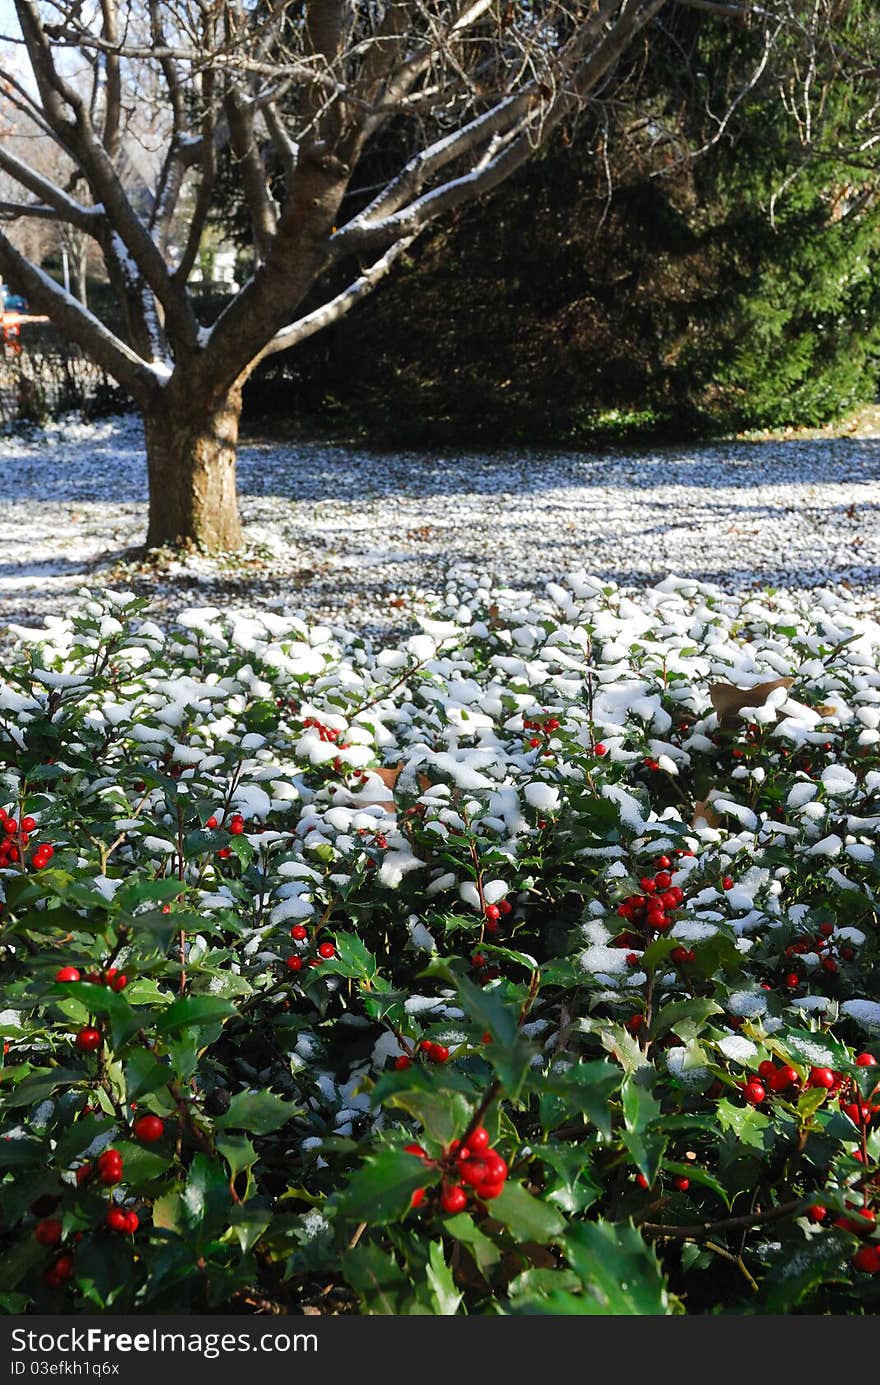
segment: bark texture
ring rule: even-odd
[[[241,534],[236,485],[236,455],[241,407],[241,386],[237,383],[221,401],[212,400],[195,388],[188,392],[177,387],[143,410],[150,496],[147,547],[196,546],[212,551],[233,551],[241,545]]]

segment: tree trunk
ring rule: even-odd
[[[149,484],[149,518],[147,547],[196,546],[212,552],[237,550],[242,540],[235,479],[236,453],[241,405],[241,386],[238,382],[222,400],[207,398],[196,385],[173,381],[143,410]]]

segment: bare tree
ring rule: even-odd
[[[332,324],[375,288],[423,229],[443,214],[493,190],[539,148],[557,126],[603,92],[625,55],[670,0],[239,0],[14,0],[21,34],[13,37],[30,75],[13,62],[3,74],[8,100],[70,161],[71,177],[51,178],[0,142],[0,170],[21,187],[20,199],[3,203],[4,215],[55,220],[97,243],[125,321],[124,333],[112,331],[0,234],[0,269],[132,395],[144,417],[150,492],[148,545],[194,541],[212,549],[233,549],[241,542],[234,465],[243,385],[258,361]],[[209,329],[200,325],[187,286],[218,191],[218,166],[231,158],[246,202],[255,251],[254,272]],[[151,103],[151,175],[143,187],[126,176],[132,112]],[[390,129],[404,154],[380,186],[352,200],[373,147]],[[738,16],[757,13],[751,5],[675,1]],[[173,227],[184,203],[192,212],[181,247]],[[333,285],[316,307],[303,311],[304,300],[327,282]]]

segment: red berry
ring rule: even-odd
[[[811,1223],[818,1224],[824,1221],[827,1215],[827,1208],[819,1203],[810,1205],[807,1210],[807,1216]]]
[[[443,1211],[450,1214],[454,1214],[463,1210],[467,1202],[467,1196],[465,1190],[459,1185],[454,1185],[450,1187],[444,1187],[441,1193],[440,1201]]]
[[[64,1282],[68,1280],[72,1277],[74,1271],[72,1255],[66,1254],[62,1254],[56,1258],[52,1270],[59,1281]]]
[[[84,1027],[77,1034],[75,1040],[75,1046],[80,1052],[87,1053],[93,1053],[101,1046],[102,1038],[100,1031],[93,1027]]]
[[[680,965],[688,962],[690,955],[689,949],[681,946],[676,946],[669,955],[673,962]]]
[[[880,1273],[880,1246],[872,1245],[864,1245],[857,1251],[852,1260],[852,1264],[855,1269],[871,1274]]]
[[[466,1147],[473,1153],[483,1153],[488,1149],[489,1143],[489,1138],[488,1131],[482,1126],[477,1126],[470,1134],[465,1141]]]
[[[411,1058],[406,1055],[401,1055],[396,1058],[393,1066],[395,1070],[400,1071],[408,1069],[412,1064]]]
[[[61,1241],[63,1230],[61,1221],[55,1218],[39,1221],[34,1229],[34,1237],[41,1246],[55,1246]]]
[[[770,1089],[775,1093],[783,1092],[798,1082],[798,1074],[794,1069],[786,1064],[772,1075],[769,1082]]]
[[[732,889],[734,885],[734,881],[732,877],[726,874],[722,879],[722,886],[725,891],[728,891]]]
[[[26,816],[22,819],[21,826],[22,833],[30,833],[34,831],[37,825],[36,820],[31,816]]]
[[[427,1158],[427,1154],[423,1147],[414,1143],[405,1145],[403,1151],[420,1158],[423,1159]]]
[[[788,989],[796,989],[800,983],[800,980],[797,974],[792,972],[786,975],[784,979],[784,983]]]
[[[504,1190],[504,1182],[487,1182],[478,1186],[475,1191],[478,1198],[484,1201],[492,1200],[498,1197]]]
[[[55,982],[68,983],[77,982],[81,979],[81,975],[78,969],[72,966],[66,966],[59,969],[55,976]]]
[[[674,1187],[681,1192],[687,1191],[690,1185],[690,1181],[688,1177],[682,1175],[678,1175],[673,1180]]]
[[[75,1175],[77,1186],[81,1187],[90,1182],[93,1176],[93,1170],[91,1164],[82,1164],[76,1168]]]
[[[658,890],[665,891],[671,886],[672,882],[669,872],[664,870],[657,873],[655,877],[655,884]]]
[[[502,916],[507,916],[512,912],[513,906],[508,899],[502,899],[499,903],[498,907]]]
[[[502,1182],[507,1178],[508,1172],[508,1166],[504,1158],[492,1150],[488,1150],[485,1159],[488,1169],[488,1179],[492,1182]]]
[[[137,1139],[143,1143],[151,1144],[160,1140],[164,1132],[164,1121],[157,1116],[148,1114],[141,1117],[134,1123],[134,1133]]]
[[[211,815],[207,820],[205,825],[207,829],[212,830],[216,829],[218,825],[218,821],[215,815]]]
[[[438,1063],[444,1063],[448,1061],[450,1054],[449,1048],[445,1045],[435,1044],[432,1048],[430,1055],[432,1061]]]
[[[868,1067],[877,1065],[877,1059],[870,1053],[865,1052],[858,1055],[855,1060],[855,1065],[862,1067]]]
[[[482,1158],[467,1158],[463,1161],[459,1159],[459,1177],[470,1186],[475,1187],[490,1181],[488,1164]]]
[[[821,964],[822,969],[829,973],[834,974],[838,972],[838,963],[832,958],[827,956],[822,959]]]
[[[118,973],[108,980],[109,988],[117,993],[121,992],[128,983],[128,979],[125,973]]]
[[[414,1209],[419,1207],[424,1201],[426,1194],[426,1189],[423,1187],[418,1187],[412,1193],[410,1206]]]
[[[601,741],[594,746],[594,753],[598,756],[604,756],[607,752],[607,748]]]
[[[299,956],[293,955],[286,958],[286,965],[287,969],[293,972],[297,972],[302,969],[303,963],[303,959]]]
[[[318,953],[321,958],[326,960],[333,958],[336,954],[335,946],[329,942],[324,942],[319,945],[318,949]]]
[[[835,1083],[835,1076],[832,1070],[826,1067],[812,1067],[810,1073],[808,1085],[815,1088],[821,1088],[830,1089],[834,1087]]]
[[[775,1063],[771,1060],[764,1060],[759,1064],[758,1069],[759,1075],[763,1078],[767,1079],[772,1078],[776,1071]]]
[[[296,941],[302,941],[306,939],[308,935],[307,929],[302,924],[298,924],[291,927],[290,932],[290,936]]]
[[[110,1229],[119,1232],[125,1232],[127,1225],[127,1214],[121,1208],[115,1207],[111,1207],[108,1211],[105,1218],[106,1224]]]
[[[125,1230],[127,1235],[134,1235],[137,1231],[139,1227],[139,1219],[138,1214],[132,1210],[126,1214],[126,1223]]]
[[[650,1186],[645,1175],[641,1173],[637,1173],[635,1181],[640,1188],[647,1190]]]
[[[229,830],[232,835],[242,835],[244,832],[244,823],[243,819],[233,818],[230,824]]]
[[[500,910],[498,906],[494,904],[485,905],[484,914],[487,919],[493,922],[497,922],[500,917]]]
[[[657,885],[653,877],[642,877],[640,880],[640,886],[646,895],[651,895],[655,893],[657,888]]]
[[[668,871],[671,867],[672,863],[669,857],[665,855],[660,855],[655,862],[655,869],[663,871]]]
[[[761,1083],[755,1080],[750,1079],[745,1085],[744,1090],[744,1095],[747,1102],[753,1105],[758,1105],[765,1099],[766,1093],[765,1089]]]

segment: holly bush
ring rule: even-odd
[[[880,1297],[880,1128],[877,906],[880,809],[880,628],[834,592],[737,594],[672,578],[636,595],[578,573],[533,596],[458,572],[400,647],[376,648],[363,636],[269,613],[255,619],[202,607],[161,630],[130,593],[85,593],[72,614],[22,636],[0,682],[0,960],[3,982],[0,1018],[0,1303],[6,1313],[266,1311],[391,1314],[871,1313]]]

